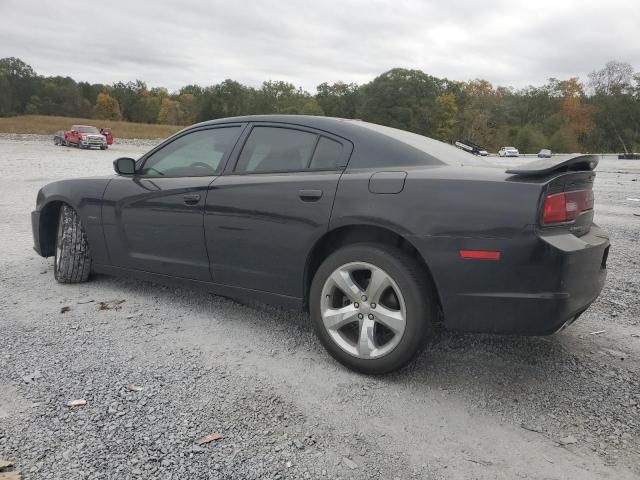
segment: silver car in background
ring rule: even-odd
[[[538,154],[537,156],[540,158],[551,158],[552,156],[552,151],[549,149],[541,149]]]
[[[503,146],[498,152],[499,157],[518,157],[519,155],[519,150],[514,147],[507,146]]]

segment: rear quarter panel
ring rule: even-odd
[[[516,177],[492,168],[434,166],[404,169],[407,173],[404,190],[396,194],[374,194],[369,191],[368,182],[374,171],[367,169],[346,171],[339,184],[330,227],[335,228],[345,225],[361,224],[374,225],[389,229],[402,236],[416,248],[426,262],[438,290],[448,327],[462,327],[454,324],[462,320],[459,314],[446,315],[449,311],[453,312],[459,295],[484,289],[489,291],[504,290],[505,280],[520,265],[535,269],[536,230],[543,185],[540,181],[518,181]],[[459,258],[459,250],[498,250],[505,253],[507,262],[470,262]],[[513,287],[522,289],[528,286],[521,284]],[[508,264],[509,274],[504,273]]]
[[[517,234],[530,225],[536,224],[542,188],[540,184],[517,181],[514,176],[506,175],[499,170],[470,167],[447,167],[435,166],[416,168],[391,168],[387,171],[406,171],[407,175],[404,188],[397,194],[376,194],[369,191],[369,180],[373,174],[385,170],[359,169],[347,170],[341,178],[335,202],[331,223],[333,228],[348,224],[370,223],[393,229],[399,234],[414,236],[478,237],[482,238],[509,237]]]

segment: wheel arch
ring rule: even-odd
[[[54,199],[47,202],[40,210],[39,223],[39,237],[41,253],[43,257],[49,257],[54,255],[55,251],[56,236],[60,214],[60,210],[64,204],[77,211],[70,203],[62,199]]]
[[[430,269],[424,258],[416,248],[407,238],[391,229],[371,224],[353,224],[338,227],[327,232],[314,244],[307,258],[305,265],[303,291],[303,307],[304,311],[309,311],[309,292],[313,278],[322,262],[333,252],[347,245],[359,243],[377,243],[398,248],[416,259],[425,273],[430,283],[438,303],[438,311],[442,311],[442,305],[436,282]]]

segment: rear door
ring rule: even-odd
[[[307,255],[314,244],[327,230],[338,181],[351,153],[352,145],[347,140],[307,128],[285,124],[258,123],[252,125],[245,133],[225,172],[211,187],[207,197],[205,212],[205,231],[213,281],[221,284],[263,291],[298,298],[302,296],[302,282]]]
[[[211,281],[203,227],[204,206],[209,185],[218,177],[244,126],[235,124],[186,132],[142,158],[138,173],[133,176],[119,176],[110,182],[104,194],[103,211],[103,226],[111,262],[114,266],[191,279]]]

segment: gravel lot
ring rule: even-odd
[[[612,236],[608,281],[602,296],[572,327],[552,337],[532,338],[442,334],[417,362],[398,374],[369,378],[347,371],[331,359],[316,342],[306,315],[260,306],[244,306],[221,297],[130,280],[96,277],[82,285],[58,285],[52,277],[52,259],[42,259],[33,252],[29,212],[33,209],[37,190],[45,183],[65,177],[111,174],[113,158],[143,154],[154,141],[127,141],[105,151],[87,151],[53,146],[49,137],[29,135],[0,135],[0,364],[0,460],[12,460],[25,479],[172,478],[180,479],[337,478],[369,479],[448,478],[637,479],[640,474],[640,208],[640,195],[640,161],[621,161],[607,157],[600,163],[596,185],[596,219]],[[215,432],[223,438],[199,445],[197,440]],[[85,406],[67,407],[67,401],[85,399]]]

